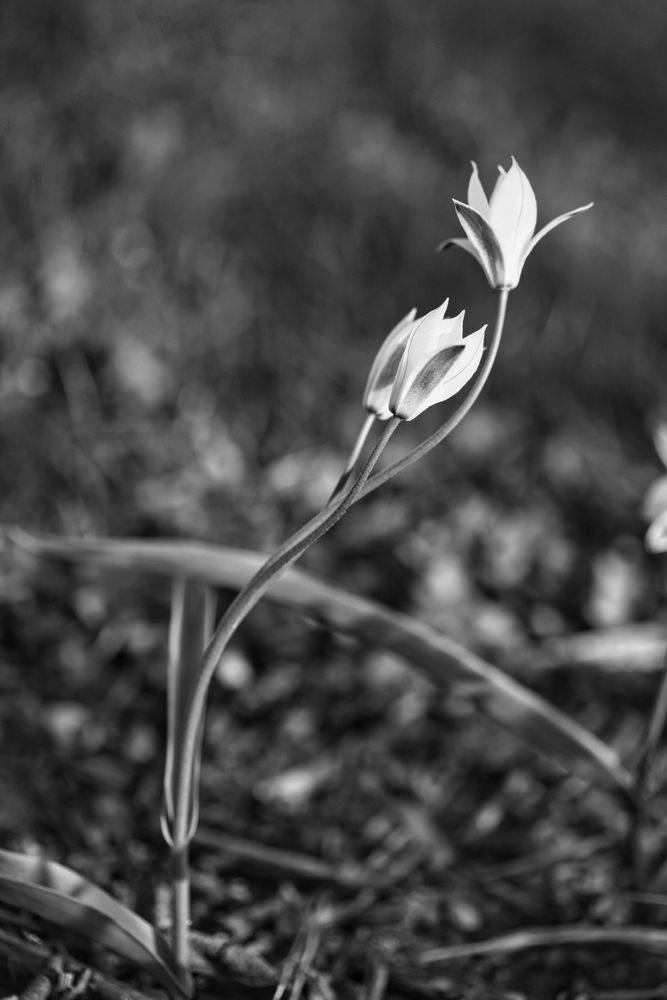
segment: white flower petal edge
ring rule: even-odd
[[[409,338],[412,326],[417,314],[416,306],[392,329],[378,351],[370,370],[363,396],[363,407],[381,420],[388,420],[392,415],[388,405],[396,373],[403,356],[403,349]],[[448,304],[448,298],[443,306],[445,311]]]
[[[419,412],[426,408],[451,398],[464,388],[476,372],[480,364],[484,350],[485,326],[467,336],[463,341],[463,351],[456,360],[446,375],[428,397]]]
[[[482,267],[484,266],[480,256],[478,252],[467,237],[465,238],[453,238],[444,241],[435,249],[440,252],[450,246],[456,246],[466,251],[475,258]]]
[[[482,217],[488,220],[490,210],[490,206],[479,177],[478,167],[475,161],[470,161],[473,169],[469,182],[467,195],[469,206],[479,212]]]
[[[465,314],[464,310],[454,317],[446,317],[446,310],[449,299],[442,305],[431,311],[414,323],[402,359],[400,369],[415,370],[417,366],[426,363],[438,352],[448,347],[458,346],[463,341],[463,321]]]
[[[444,308],[440,306],[413,324],[395,379],[388,408],[401,419],[412,420],[429,407],[450,398],[463,388],[476,372],[483,354],[485,327],[463,338],[463,312],[452,318],[444,317]]]
[[[537,204],[533,189],[527,177],[512,156],[512,165],[507,173],[502,174],[497,181],[490,202],[489,223],[496,235],[503,251],[507,271],[514,273],[519,260],[524,250],[534,233],[537,220]]]
[[[526,259],[541,239],[549,232],[575,215],[588,210],[595,204],[591,202],[572,210],[557,217],[547,224],[533,236],[523,254],[519,271],[519,277]]]
[[[455,211],[472,247],[482,266],[490,285],[497,288],[506,286],[506,267],[503,252],[498,239],[493,229],[483,216],[473,208],[458,201],[454,200]]]

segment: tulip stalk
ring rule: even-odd
[[[175,954],[178,963],[187,966],[190,899],[187,857],[189,842],[194,832],[190,807],[196,759],[208,690],[227,645],[240,625],[279,574],[291,565],[315,542],[340,520],[354,503],[421,458],[445,439],[469,411],[484,387],[496,357],[504,324],[509,289],[500,289],[496,321],[488,350],[472,389],[455,412],[436,432],[405,456],[370,478],[373,470],[390,439],[403,420],[395,415],[389,419],[369,458],[346,493],[345,484],[356,464],[375,417],[366,420],[334,494],[326,507],[295,533],[272,554],[230,605],[215,631],[201,663],[198,681],[190,705],[186,724],[182,765],[174,805],[172,860],[172,920]]]
[[[231,603],[218,625],[202,659],[197,684],[188,710],[183,748],[182,764],[174,802],[172,861],[173,869],[172,920],[174,953],[177,963],[183,967],[188,966],[188,928],[190,921],[190,900],[187,858],[188,846],[194,832],[190,806],[196,759],[208,690],[227,645],[241,623],[259,601],[274,579],[340,520],[357,499],[381,454],[400,423],[400,418],[394,417],[389,421],[366,463],[350,488],[335,502],[329,505],[277,549]]]
[[[323,509],[274,551],[229,605],[203,654],[195,682],[183,708],[179,768],[168,812],[172,870],[172,923],[174,955],[178,965],[187,969],[190,904],[188,849],[197,825],[196,784],[207,693],[230,639],[273,582],[357,502],[426,455],[447,438],[469,412],[483,390],[496,359],[503,332],[510,290],[518,284],[526,258],[546,233],[591,205],[586,205],[557,217],[536,234],[537,204],[529,180],[514,159],[508,172],[503,169],[489,200],[485,194],[474,163],[468,189],[468,204],[454,200],[455,210],[467,238],[447,239],[440,248],[455,245],[469,252],[481,266],[491,286],[499,292],[494,327],[485,352],[485,326],[465,336],[463,331],[464,311],[453,317],[446,316],[449,300],[419,318],[415,308],[393,328],[378,351],[369,374],[363,399],[367,416],[332,495]],[[408,453],[377,473],[373,470],[401,421],[414,419],[431,406],[449,400],[470,383],[472,387],[457,408],[437,430]],[[385,423],[366,461],[361,458],[376,420]]]
[[[343,471],[340,476],[327,502],[327,506],[341,493],[352,477],[355,468],[359,460],[366,441],[375,421],[375,415],[369,414],[366,418],[359,432],[356,440]]]

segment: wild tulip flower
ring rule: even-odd
[[[557,217],[536,233],[537,207],[533,189],[526,175],[512,156],[512,165],[508,171],[499,166],[500,174],[490,198],[486,196],[479,177],[477,166],[474,162],[468,189],[468,204],[454,200],[455,209],[467,238],[454,238],[444,241],[437,249],[444,249],[451,245],[459,246],[476,258],[481,265],[491,286],[497,289],[512,289],[518,284],[526,258],[542,238],[551,230],[576,214],[587,210],[592,206],[592,202]]]
[[[442,305],[417,320],[414,310],[393,329],[380,349],[371,370],[364,398],[364,404],[378,419],[387,420],[393,415],[406,420],[412,420],[427,408],[452,397],[463,388],[476,372],[482,358],[486,326],[463,338],[463,312],[453,318],[446,317],[447,299]]]

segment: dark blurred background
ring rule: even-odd
[[[514,154],[536,188],[540,223],[592,199],[596,207],[551,234],[532,255],[512,299],[503,350],[483,401],[440,457],[432,456],[417,477],[438,496],[453,475],[516,497],[538,485],[555,497],[577,495],[587,532],[609,513],[608,533],[643,530],[638,507],[644,487],[659,471],[648,431],[664,400],[667,299],[666,5],[658,0],[566,0],[537,4],[524,0],[258,2],[254,0],[123,0],[4,0],[0,8],[0,441],[3,520],[59,530],[194,535],[231,543],[266,545],[324,499],[362,419],[359,404],[368,366],[386,331],[415,304],[423,313],[450,295],[454,309],[467,308],[470,329],[494,319],[495,299],[473,259],[459,252],[433,253],[440,240],[459,233],[450,198],[465,196],[471,158],[478,162],[487,187]],[[431,412],[406,430],[405,442],[430,432],[438,417]]]

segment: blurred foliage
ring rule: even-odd
[[[0,346],[0,402],[4,517],[78,530],[208,533],[230,542],[268,541],[277,531],[258,510],[265,475],[288,452],[333,468],[353,439],[366,370],[383,335],[413,304],[425,312],[447,296],[477,324],[493,319],[494,299],[474,263],[462,253],[433,254],[436,244],[458,228],[449,198],[464,196],[472,157],[489,183],[497,164],[515,154],[537,190],[540,221],[594,198],[595,210],[552,235],[531,258],[512,300],[505,344],[485,402],[496,420],[523,423],[524,436],[567,465],[573,439],[585,452],[653,463],[646,422],[662,404],[667,296],[662,270],[667,253],[667,148],[661,140],[667,97],[663,47],[667,10],[658,0],[561,0],[557,3],[375,0],[371,3],[237,0],[130,0],[114,6],[95,0],[5,0],[0,8]],[[630,498],[633,505],[651,475],[645,469]]]

